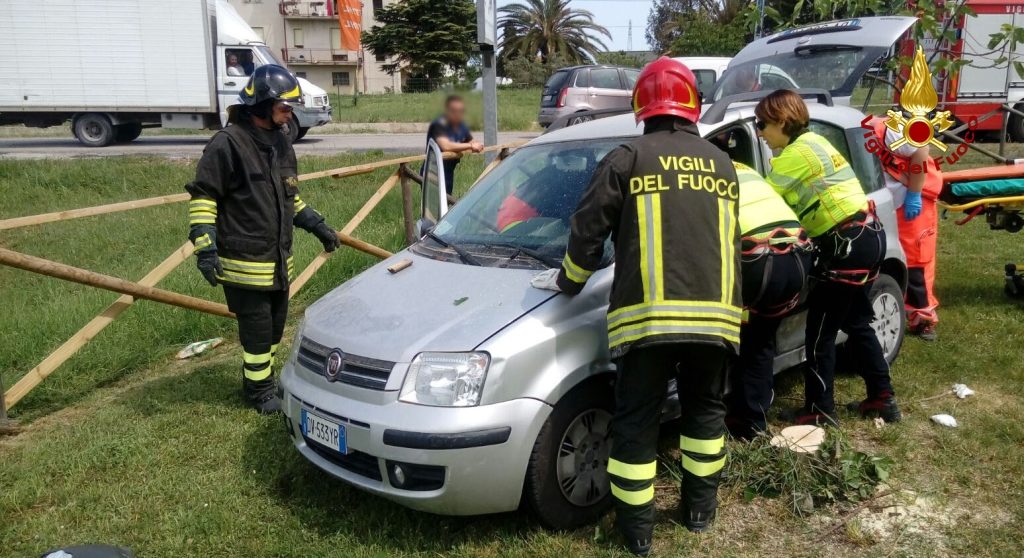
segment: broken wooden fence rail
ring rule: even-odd
[[[225,317],[234,317],[225,305],[155,288],[158,283],[192,255],[192,242],[186,242],[136,283],[122,279],[0,248],[0,264],[120,293],[120,297],[84,326],[5,392],[0,384],[0,430],[5,429],[6,410],[14,406],[135,302],[141,298]],[[382,259],[392,256],[392,252],[350,236],[397,184],[401,183],[405,234],[407,244],[415,243],[414,198],[410,176],[418,176],[407,164],[425,160],[421,155],[304,174],[297,177],[302,181],[324,178],[342,178],[369,173],[379,169],[397,165],[398,167],[338,233],[339,241],[344,245]],[[0,230],[4,230],[187,201],[191,196],[183,193],[0,220]],[[325,263],[329,255],[325,252],[318,255],[291,284],[289,296],[294,296]],[[515,148],[523,143],[519,142],[489,147],[484,151],[499,151],[497,159],[487,166],[481,176],[489,172]],[[444,158],[456,158],[457,154],[445,153]]]

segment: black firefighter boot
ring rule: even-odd
[[[862,417],[866,418],[874,416],[879,416],[888,423],[893,423],[901,421],[902,416],[894,395],[889,391],[883,391],[877,395],[868,398],[860,402],[852,402],[847,405],[848,410],[852,412],[857,413]]]
[[[277,395],[277,387],[273,375],[263,380],[255,381],[247,379],[243,376],[243,392],[245,397],[249,404],[261,414],[268,415],[279,413],[282,411],[281,401]]]

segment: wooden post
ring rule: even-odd
[[[26,226],[110,213],[180,202],[190,200],[190,195],[186,193],[162,196],[90,207],[15,218],[0,220],[0,230],[12,229]]]
[[[6,400],[7,407],[11,408],[79,350],[83,347],[133,304],[135,299],[127,295],[123,295],[94,318],[12,386],[0,400]],[[140,280],[139,284],[145,286],[155,286],[181,263],[191,256],[193,246],[191,242],[186,242]]]
[[[338,233],[338,237],[341,243],[358,250],[377,257],[381,259],[386,259],[394,255],[393,253],[371,244],[342,233]]]
[[[0,370],[0,435],[7,434],[12,434],[18,431],[17,425],[13,421],[8,418],[5,401],[6,398],[2,396],[4,387],[2,376],[4,371]]]
[[[410,177],[410,171],[406,164],[402,164],[399,171],[401,178],[401,182],[403,209],[403,219],[405,231],[405,238],[407,246],[416,242],[414,200],[412,181]]]
[[[400,173],[397,171],[389,177],[345,226],[340,232],[349,236],[400,180]],[[321,252],[314,259],[292,282],[289,289],[289,298],[293,297],[312,277],[326,262],[329,257],[328,252]]]
[[[229,311],[225,305],[143,285],[115,277],[106,275],[6,249],[0,247],[0,264],[6,265],[40,274],[136,297],[224,317],[235,318],[234,314]],[[365,245],[375,249],[372,245]]]

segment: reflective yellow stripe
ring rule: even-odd
[[[726,456],[711,462],[702,462],[695,460],[683,453],[682,461],[682,465],[685,470],[699,477],[706,477],[716,473],[722,469],[726,461]]]
[[[653,233],[653,245],[649,248],[654,259],[654,268],[655,286],[653,296],[654,300],[664,300],[664,286],[663,259],[664,255],[662,243],[662,217],[660,201],[660,194],[651,195],[651,210],[648,216]]]
[[[691,438],[684,436],[680,436],[680,448],[685,451],[689,451],[706,455],[718,455],[724,447],[725,437],[723,436],[716,439],[706,440]]]
[[[733,303],[733,296],[735,289],[735,248],[736,226],[734,214],[734,208],[735,202],[731,200],[719,199],[719,214],[721,250],[722,265],[721,274],[721,301],[724,305]]]
[[[689,335],[699,335],[716,337],[737,343],[739,342],[740,325],[727,324],[723,322],[713,321],[652,320],[624,327],[613,333],[609,333],[609,344],[611,349],[621,344],[656,335],[684,334]]]
[[[628,464],[610,457],[607,467],[607,473],[629,480],[641,481],[653,479],[656,475],[656,461],[642,464]]]
[[[254,354],[243,351],[243,360],[245,364],[251,364],[255,365],[260,364],[265,364],[271,362],[271,354],[270,352],[262,354]]]
[[[302,97],[301,96],[300,86],[298,84],[290,91],[282,94],[277,98],[282,99],[290,99]],[[253,93],[248,93],[251,95]],[[248,92],[248,88],[246,91]]]
[[[200,215],[198,216],[190,216],[189,225],[203,224],[216,224],[216,219],[214,216],[206,215]]]
[[[257,286],[272,286],[274,282],[273,276],[259,277],[250,276],[226,270],[225,269],[223,275],[219,275],[218,279],[222,281]]]
[[[196,198],[191,200],[189,204],[191,209],[205,208],[211,208],[215,213],[216,211],[217,205],[215,201],[211,199]]]
[[[212,245],[212,241],[209,236],[209,234],[204,234],[194,240],[194,252],[201,250],[208,247]]]
[[[269,366],[263,370],[257,371],[253,371],[245,370],[244,373],[245,378],[251,381],[261,381],[271,377],[273,368]]]
[[[295,213],[298,213],[304,209],[307,205],[299,196],[295,196]]]
[[[593,272],[584,269],[573,262],[567,252],[563,260],[563,269],[567,277],[572,281],[576,283],[585,283],[593,273]]]
[[[271,348],[270,352],[272,356],[275,355],[280,344],[276,343],[272,345]]]
[[[275,262],[250,262],[225,258],[220,258],[225,269],[249,273],[257,275],[273,274],[276,267]]]
[[[636,506],[648,504],[654,500],[654,489],[653,485],[641,490],[635,491],[626,490],[619,487],[615,483],[610,483],[612,495],[619,500],[627,504]]]
[[[637,211],[638,233],[640,244],[640,269],[643,288],[644,301],[648,301],[652,300],[652,288],[651,281],[654,279],[651,258],[651,253],[653,240],[648,221],[648,202],[650,195],[645,195],[637,198]]]
[[[693,318],[702,318],[712,321],[717,320],[737,324],[741,323],[741,310],[737,308],[727,310],[723,309],[707,308],[694,310],[678,309],[667,306],[653,305],[649,308],[620,315],[617,319],[610,321],[608,325],[609,331],[613,331],[623,326],[626,322],[651,320],[655,318],[674,318],[678,319]]]
[[[641,314],[651,310],[661,311],[659,310],[671,311],[675,309],[684,309],[696,312],[701,311],[714,311],[719,310],[728,315],[739,316],[741,309],[735,305],[721,303],[717,301],[695,301],[665,300],[654,302],[645,302],[619,308],[608,314],[608,320],[623,319],[628,319],[624,314]]]

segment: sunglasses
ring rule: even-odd
[[[756,128],[760,131],[764,131],[768,123],[764,121],[760,120],[756,120],[755,123]]]

